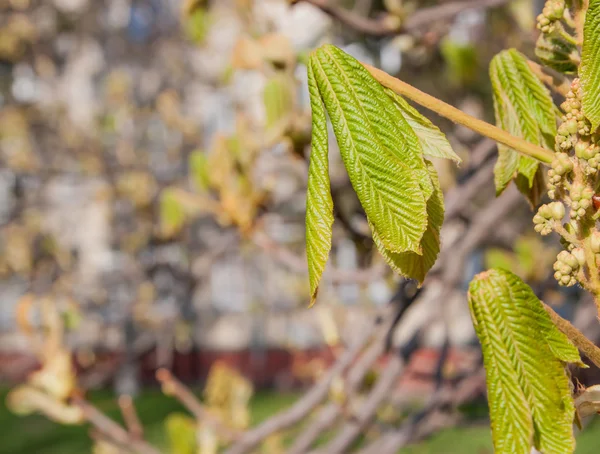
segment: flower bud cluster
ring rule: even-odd
[[[551,233],[553,229],[552,226],[553,221],[561,221],[565,215],[565,208],[562,202],[552,202],[552,203],[543,205],[539,208],[537,214],[534,216],[533,221],[535,225],[534,230],[542,235],[547,235]]]
[[[586,175],[595,175],[600,167],[600,148],[597,135],[591,135],[591,125],[582,112],[580,97],[581,92],[579,79],[575,79],[572,84],[571,89],[568,93],[565,101],[561,104],[561,108],[564,112],[562,119],[563,123],[560,125],[556,139],[556,144],[558,149],[566,151],[573,148],[575,155],[579,159],[583,170]]]
[[[553,267],[555,272],[554,276],[560,285],[569,287],[575,285],[577,281],[576,275],[578,271],[585,263],[585,254],[582,248],[574,248],[571,252],[565,251],[561,251],[558,255]]]
[[[548,172],[548,184],[549,196],[552,200],[556,198],[556,188],[563,185],[566,177],[574,169],[573,161],[567,153],[561,152],[557,152]]]
[[[578,220],[585,216],[586,212],[593,204],[592,199],[594,192],[590,187],[584,186],[580,184],[574,183],[571,188],[570,192],[571,204],[571,218]]]
[[[537,18],[537,27],[544,34],[552,33],[555,28],[555,23],[563,17],[565,9],[565,0],[548,0],[545,5],[541,14]]]

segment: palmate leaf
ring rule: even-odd
[[[459,160],[442,133],[402,99],[386,94],[385,90],[358,61],[332,45],[326,45],[311,53],[308,63],[308,74],[313,126],[312,149],[310,160],[307,202],[306,231],[307,253],[312,304],[315,300],[331,247],[333,212],[329,178],[326,110],[330,118],[343,161],[354,189],[371,225],[375,243],[390,265],[402,275],[422,281],[439,253],[439,235],[444,216],[443,199],[434,167],[423,159],[423,154]]]
[[[306,244],[309,274],[310,290],[311,295],[310,304],[314,304],[317,294],[320,280],[324,270],[331,249],[333,216],[333,203],[330,190],[328,148],[328,137],[325,111],[318,90],[311,62],[309,63],[308,72],[308,80],[312,113],[312,138],[308,182],[306,216]]]
[[[490,65],[490,78],[492,83],[496,121],[498,126],[515,136],[520,137],[530,142],[553,150],[556,131],[556,122],[552,100],[548,91],[531,70],[525,57],[513,48],[501,52],[494,57]],[[540,172],[538,160],[520,155],[514,150],[499,143],[499,157],[494,170],[497,195],[501,194],[513,178],[519,177],[518,187],[530,200],[534,206],[539,200],[539,193],[536,189],[535,184]]]
[[[572,431],[575,410],[570,387],[570,380],[565,368],[565,362],[581,363],[578,352],[565,335],[558,331],[532,290],[516,275],[502,269],[492,269],[475,277],[469,287],[469,303],[474,326],[483,349],[493,440],[496,453],[519,453],[528,454],[532,445],[545,454],[567,454],[574,452],[575,442]]]
[[[420,255],[413,252],[395,253],[387,250],[380,240],[375,228],[371,226],[373,238],[376,246],[390,267],[399,274],[403,276],[415,279],[420,283],[422,283],[427,273],[435,263],[440,250],[440,232],[444,217],[444,206],[443,195],[439,185],[437,174],[431,163],[427,162],[431,181],[434,189],[427,202],[428,225],[421,241],[421,245],[423,253]]]
[[[592,125],[592,131],[596,130],[600,124],[600,0],[590,0],[585,20],[581,62],[579,74],[582,91],[582,102],[583,112]]]
[[[410,251],[421,253],[420,241],[427,227],[426,200],[421,184],[426,172],[420,144],[413,132],[378,82],[354,59],[333,46],[326,45],[314,52],[309,59],[320,93],[330,117],[343,160],[352,184],[369,220],[375,227],[383,244],[391,252],[403,252]]]
[[[440,158],[450,159],[458,163],[462,162],[461,158],[455,153],[445,135],[428,119],[422,115],[403,98],[388,88],[384,88],[386,94],[394,101],[396,106],[416,135],[420,143],[425,156]]]

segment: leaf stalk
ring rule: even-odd
[[[442,116],[456,123],[464,126],[480,134],[505,145],[523,154],[536,159],[545,164],[550,164],[554,158],[554,153],[551,151],[522,139],[514,136],[503,130],[486,122],[471,116],[452,106],[380,70],[370,65],[363,63],[363,65],[379,83],[400,95],[404,96]]]

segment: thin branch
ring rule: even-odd
[[[404,21],[399,18],[395,21],[384,18],[374,19],[365,17],[345,8],[332,4],[330,0],[296,0],[292,3],[298,3],[302,1],[318,8],[336,20],[360,33],[376,37],[383,37],[408,32],[412,33],[425,26],[438,21],[449,21],[464,10],[476,8],[487,8],[502,5],[509,0],[472,0],[458,1],[430,7],[423,8],[412,14]]]
[[[530,143],[486,122],[471,116],[452,106],[430,95],[425,93],[410,85],[370,65],[363,63],[364,67],[370,72],[372,76],[384,86],[392,90],[398,94],[404,96],[448,119],[456,123],[464,126],[486,137],[488,137],[513,149],[523,154],[534,158],[544,163],[549,164],[554,160],[554,153],[537,145]]]
[[[586,357],[598,367],[600,368],[600,349],[568,321],[559,315],[548,305],[544,304],[544,308],[549,315],[552,321],[557,328],[570,339],[577,348],[583,352]]]
[[[357,392],[366,375],[384,351],[385,351],[389,329],[389,325],[384,328],[381,328],[369,348],[362,354],[358,360],[348,371],[344,384],[344,392],[349,399]],[[303,454],[307,452],[312,445],[322,433],[331,427],[343,410],[342,405],[332,402],[319,411],[319,412],[307,427],[296,437],[293,444],[289,450],[288,454]],[[393,323],[392,317],[388,320]]]
[[[437,21],[448,21],[465,10],[472,9],[490,8],[500,6],[508,2],[508,0],[468,0],[451,2],[425,8],[421,8],[410,16],[406,21],[402,28],[405,31],[411,32]]]
[[[377,37],[382,37],[396,34],[400,32],[401,26],[400,20],[394,24],[378,19],[372,19],[364,17],[344,8],[332,4],[327,0],[297,0],[292,3],[299,3],[302,1],[310,4],[318,8],[335,19],[358,32]]]
[[[345,424],[338,435],[319,452],[330,454],[342,454],[346,452],[354,440],[357,438],[370,422],[375,415],[380,405],[390,393],[403,369],[403,362],[398,355],[393,355],[377,380],[376,384],[355,416]]]
[[[120,408],[126,426],[129,432],[133,438],[138,439],[143,439],[143,427],[140,421],[131,396],[127,395],[121,395],[118,400],[118,404]]]
[[[162,384],[163,392],[176,398],[186,407],[198,422],[206,423],[219,433],[220,436],[230,441],[236,441],[241,435],[241,433],[230,428],[217,417],[210,412],[196,397],[191,390],[173,376],[167,369],[161,368],[156,373],[157,380]]]
[[[160,451],[145,441],[135,438],[126,430],[114,421],[108,417],[88,402],[81,398],[75,397],[72,401],[81,409],[86,420],[96,429],[110,440],[132,452],[139,454],[160,454]]]
[[[473,220],[468,231],[459,244],[453,245],[451,249],[447,247],[442,249],[438,261],[442,267],[445,267],[444,271],[443,280],[445,284],[452,288],[459,284],[463,277],[463,273],[466,260],[473,250],[479,246],[485,239],[489,238],[490,234],[499,224],[504,219],[513,211],[518,204],[523,202],[521,194],[512,186],[500,197],[494,200],[490,203],[484,209],[479,211]]]
[[[441,429],[457,422],[461,418],[461,414],[456,412],[440,414],[440,409],[448,406],[455,408],[459,405],[470,400],[478,393],[481,388],[485,389],[485,376],[483,368],[478,368],[466,376],[455,386],[439,390],[431,396],[427,405],[421,412],[415,414],[396,431],[392,431],[380,437],[359,451],[360,454],[395,454],[404,446],[427,437]]]
[[[237,442],[226,450],[224,454],[243,454],[251,451],[270,435],[288,428],[298,423],[305,418],[320,404],[327,398],[333,380],[345,372],[377,329],[382,329],[381,320],[389,320],[391,307],[386,307],[384,311],[376,317],[376,321],[358,332],[353,344],[341,354],[336,362],[328,371],[324,377],[320,379],[318,383],[289,409],[268,419],[258,426],[244,433]]]

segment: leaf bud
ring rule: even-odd
[[[549,207],[550,213],[551,218],[555,220],[559,221],[563,219],[565,215],[565,208],[562,202],[553,202],[547,205]]]
[[[576,259],[580,267],[585,265],[585,253],[583,249],[584,248],[578,247],[571,251],[572,256]]]

